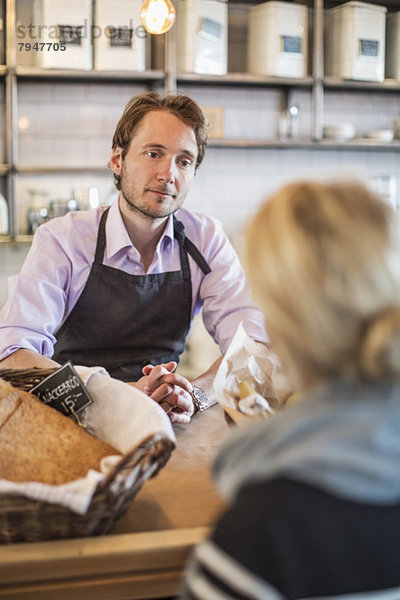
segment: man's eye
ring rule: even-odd
[[[150,158],[156,158],[158,157],[158,153],[154,151],[148,151],[147,154]]]
[[[183,167],[188,167],[192,165],[190,164],[192,164],[190,160],[186,159],[182,159],[180,162]]]

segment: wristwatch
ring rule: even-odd
[[[195,412],[202,412],[206,410],[209,406],[208,397],[205,391],[201,387],[194,385],[191,394],[193,403],[195,408]]]

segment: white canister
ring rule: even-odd
[[[351,1],[329,10],[327,14],[325,38],[326,42],[325,53],[325,69],[326,75],[352,80],[379,81],[384,81],[385,48],[386,7],[357,1]]]
[[[0,235],[5,235],[9,234],[9,228],[8,207],[7,202],[5,198],[1,193],[0,196]]]
[[[40,43],[45,44],[42,50],[35,50],[36,64],[44,68],[57,68],[90,70],[92,66],[92,42],[91,38],[92,20],[92,5],[91,0],[34,0],[34,8],[33,12],[35,25],[40,34]]]
[[[94,70],[129,71],[142,72],[146,70],[147,63],[149,60],[150,44],[148,44],[148,35],[140,21],[140,9],[142,4],[142,0],[96,0],[95,5],[93,31],[94,57]]]
[[[248,72],[258,75],[301,78],[307,76],[308,46],[308,20],[307,7],[303,5],[273,0],[249,8],[248,33],[247,68]]]
[[[228,11],[227,0],[178,0],[176,7],[177,20],[176,24],[177,66],[178,72],[217,75],[223,75],[227,73],[227,45]]]

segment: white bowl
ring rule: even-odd
[[[394,136],[393,131],[388,129],[380,129],[382,130],[378,130],[367,132],[365,137],[371,140],[382,142],[386,142],[387,143],[392,141]]]
[[[355,125],[348,123],[341,124],[327,126],[324,126],[323,130],[323,134],[324,138],[345,141],[352,139],[355,135]]]

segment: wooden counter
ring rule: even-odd
[[[133,501],[129,510],[112,534],[106,536],[0,546],[0,598],[24,600],[82,600],[133,600],[174,596],[178,593],[182,571],[188,555],[195,544],[205,537],[211,524],[222,507],[210,476],[210,466],[218,448],[229,431],[219,405],[195,416],[189,426],[176,425],[177,446],[168,464],[156,477],[145,484]]]

